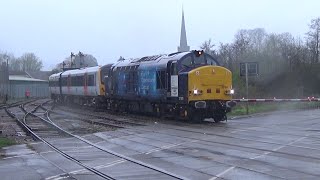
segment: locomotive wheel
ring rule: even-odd
[[[215,123],[219,123],[219,122],[227,120],[227,118],[226,114],[222,113],[221,114],[217,114],[213,116],[213,118],[215,122]]]
[[[157,118],[161,118],[163,115],[163,108],[161,104],[157,104],[159,105],[155,105],[154,108],[154,114]]]
[[[155,113],[156,117],[160,118],[162,115],[160,108],[161,107],[156,107],[155,109]]]
[[[200,113],[196,113],[192,115],[194,116],[191,117],[191,122],[195,123],[199,123],[202,122],[203,119],[201,114]]]
[[[188,112],[189,121],[193,123],[199,123],[203,121],[203,117],[201,111],[197,110],[198,109],[191,108]]]

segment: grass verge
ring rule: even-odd
[[[4,137],[0,137],[0,148],[12,145],[16,144],[15,141]]]
[[[295,110],[302,109],[300,110],[307,109],[315,109],[320,108],[320,102],[284,102],[270,102],[262,103],[264,102],[259,102],[257,103],[249,103],[249,114],[253,114],[260,113],[276,111]],[[229,116],[233,116],[246,115],[246,103],[238,103],[236,107],[234,107],[230,113],[228,113]]]

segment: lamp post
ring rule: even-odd
[[[83,54],[80,50],[78,54],[80,58],[79,67],[80,68],[82,68],[83,64],[84,64],[83,61],[84,54]]]
[[[75,56],[73,52],[71,52],[70,59],[70,65],[71,69],[74,64],[73,59],[74,57],[75,59]]]

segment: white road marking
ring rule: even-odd
[[[256,159],[262,157],[271,153],[275,151],[277,151],[289,145],[291,145],[308,137],[302,137],[289,143],[284,145],[282,145],[276,148],[272,149],[272,151],[266,152],[260,155],[250,158],[250,159],[254,160],[252,159]],[[229,168],[213,177],[208,180],[214,180],[222,176],[230,171],[236,167],[234,166],[233,166]]]
[[[220,173],[213,177],[208,180],[214,180],[222,176],[235,168],[235,166],[233,166],[229,168]]]
[[[94,168],[98,170],[104,168],[113,166],[117,164],[119,164],[127,161],[125,160],[117,160],[115,161],[114,161],[104,165],[95,166]],[[66,174],[67,173],[65,173],[61,174],[60,174],[45,178],[47,179],[45,180],[57,180],[67,178],[65,177],[59,177]],[[75,174],[87,172],[89,171],[85,169],[79,169],[77,170],[76,170],[68,172],[68,174]]]
[[[284,145],[282,145],[276,148],[272,149],[272,151],[266,152],[260,155],[250,158],[251,159],[256,159],[262,157],[271,153],[274,151],[277,151],[289,145],[291,145],[308,137],[302,137],[289,143]]]
[[[245,131],[253,130],[258,127],[251,127],[249,128],[243,129],[231,131],[230,133],[242,132]]]
[[[53,151],[49,150],[51,151],[46,151],[38,153],[39,152],[35,153],[32,153],[20,155],[11,156],[2,158],[3,160],[7,159],[18,158],[26,156],[40,154],[38,155],[45,154],[56,152],[57,151]],[[77,147],[77,150],[68,151],[68,150],[62,152],[68,153],[77,152],[79,152],[79,149],[87,149],[93,147],[91,146],[85,146],[81,147]],[[66,147],[63,149],[74,149],[74,147]]]
[[[173,144],[167,145],[157,148],[152,149],[147,152],[143,153],[146,154],[150,154],[154,152],[157,152],[162,150],[169,149],[173,147],[179,146],[187,143],[191,143],[199,141],[200,140],[192,140],[194,141],[182,142],[184,143]]]
[[[2,158],[3,160],[15,158],[18,158],[26,156],[35,155],[39,153],[31,153],[27,154],[19,155],[7,157]]]
[[[169,149],[173,147],[176,147],[187,143],[191,143],[199,141],[200,140],[192,140],[194,141],[189,141],[181,143],[176,144],[172,144],[164,146],[150,150],[146,152],[140,154],[150,154],[154,152],[157,152],[162,150]],[[127,162],[127,160],[117,160],[115,161],[114,161],[105,165],[101,165],[93,167],[93,168],[97,169],[101,169],[114,166],[115,165],[122,163]],[[48,177],[47,176],[46,180],[57,180],[64,179],[67,177],[60,177],[61,175],[65,175],[65,173],[63,174],[59,174],[54,176]],[[85,169],[80,169],[69,172],[68,174],[75,174],[85,172],[89,172]]]

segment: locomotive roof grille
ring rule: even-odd
[[[158,59],[158,58],[162,56],[163,55],[153,55],[155,56],[150,56],[142,57],[142,58],[137,60],[136,62],[141,62],[150,61],[154,61]]]

